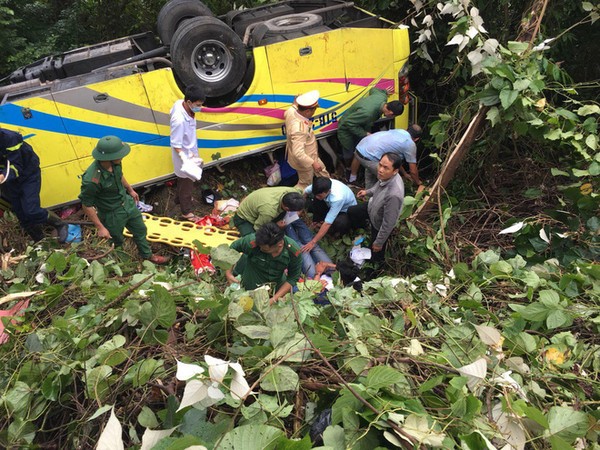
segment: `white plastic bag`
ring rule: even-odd
[[[267,177],[267,182],[266,182],[268,186],[278,186],[281,181],[281,170],[278,162],[276,162],[269,166],[264,169],[265,174]]]

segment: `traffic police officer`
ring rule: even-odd
[[[0,128],[0,182],[2,193],[8,200],[22,227],[30,236],[36,242],[43,239],[43,225],[48,223],[57,229],[59,242],[65,242],[68,236],[68,226],[55,214],[46,210],[40,206],[41,172],[39,159],[31,146],[23,140],[22,135],[16,132]]]
[[[140,197],[123,176],[121,161],[130,151],[130,146],[115,136],[107,136],[100,139],[91,154],[95,160],[83,174],[80,197],[84,211],[97,228],[99,237],[110,238],[116,246],[121,246],[124,240],[123,231],[125,227],[130,231],[142,257],[156,264],[165,264],[169,259],[159,255],[153,255],[146,237],[147,231],[141,214],[136,205]]]
[[[312,127],[312,118],[318,106],[319,94],[318,90],[314,90],[298,96],[291,108],[288,109],[285,114],[286,140],[286,157],[290,166],[297,171],[299,179],[296,188],[304,189],[311,184],[314,176],[330,177],[322,160],[318,157],[318,145]]]

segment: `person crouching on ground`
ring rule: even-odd
[[[124,241],[123,232],[125,226],[130,231],[142,258],[147,259],[156,264],[165,264],[169,258],[158,255],[153,255],[149,244],[146,238],[147,230],[141,214],[136,205],[139,200],[139,196],[124,177],[121,162],[124,157],[129,154],[130,148],[128,144],[124,143],[117,136],[107,136],[100,139],[92,153],[94,161],[83,174],[82,179],[81,191],[79,196],[84,212],[97,228],[99,237],[111,239],[116,247],[122,246]]]
[[[271,283],[275,284],[275,292],[270,299],[270,304],[275,303],[292,290],[300,278],[302,267],[302,259],[300,253],[300,247],[290,238],[284,235],[284,230],[274,223],[270,222],[263,225],[253,234],[248,235],[233,242],[230,247],[243,254],[240,259],[231,269],[226,270],[226,278],[230,284],[240,282],[243,288],[247,290],[252,290],[262,285]],[[236,279],[239,274],[241,280]]]

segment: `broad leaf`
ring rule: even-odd
[[[549,435],[558,437],[571,444],[576,438],[585,436],[589,425],[588,416],[583,412],[574,410],[572,407],[556,406],[551,408],[548,414],[548,431]]]
[[[334,450],[346,450],[345,435],[344,428],[338,425],[330,425],[324,430],[323,435],[323,445],[330,447]]]
[[[285,435],[280,429],[271,426],[263,425],[244,425],[235,428],[227,433],[218,447],[222,450],[254,449],[269,450],[275,449],[278,439]]]
[[[394,368],[387,366],[376,366],[369,370],[369,372],[364,383],[366,387],[377,390],[386,387],[390,387],[404,379],[404,375]]]
[[[263,379],[260,384],[261,388],[267,391],[283,392],[286,391],[294,391],[298,390],[299,380],[298,374],[288,366],[279,365],[273,368]],[[267,368],[268,371],[271,368]]]

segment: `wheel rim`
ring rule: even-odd
[[[292,26],[302,24],[308,21],[310,19],[306,16],[296,16],[294,17],[289,17],[285,18],[275,21],[275,25],[281,27]]]
[[[231,70],[233,62],[233,56],[228,48],[221,42],[214,40],[206,40],[197,45],[191,55],[191,59],[193,69],[197,77],[203,81],[208,82],[214,82],[219,81],[225,78]]]

